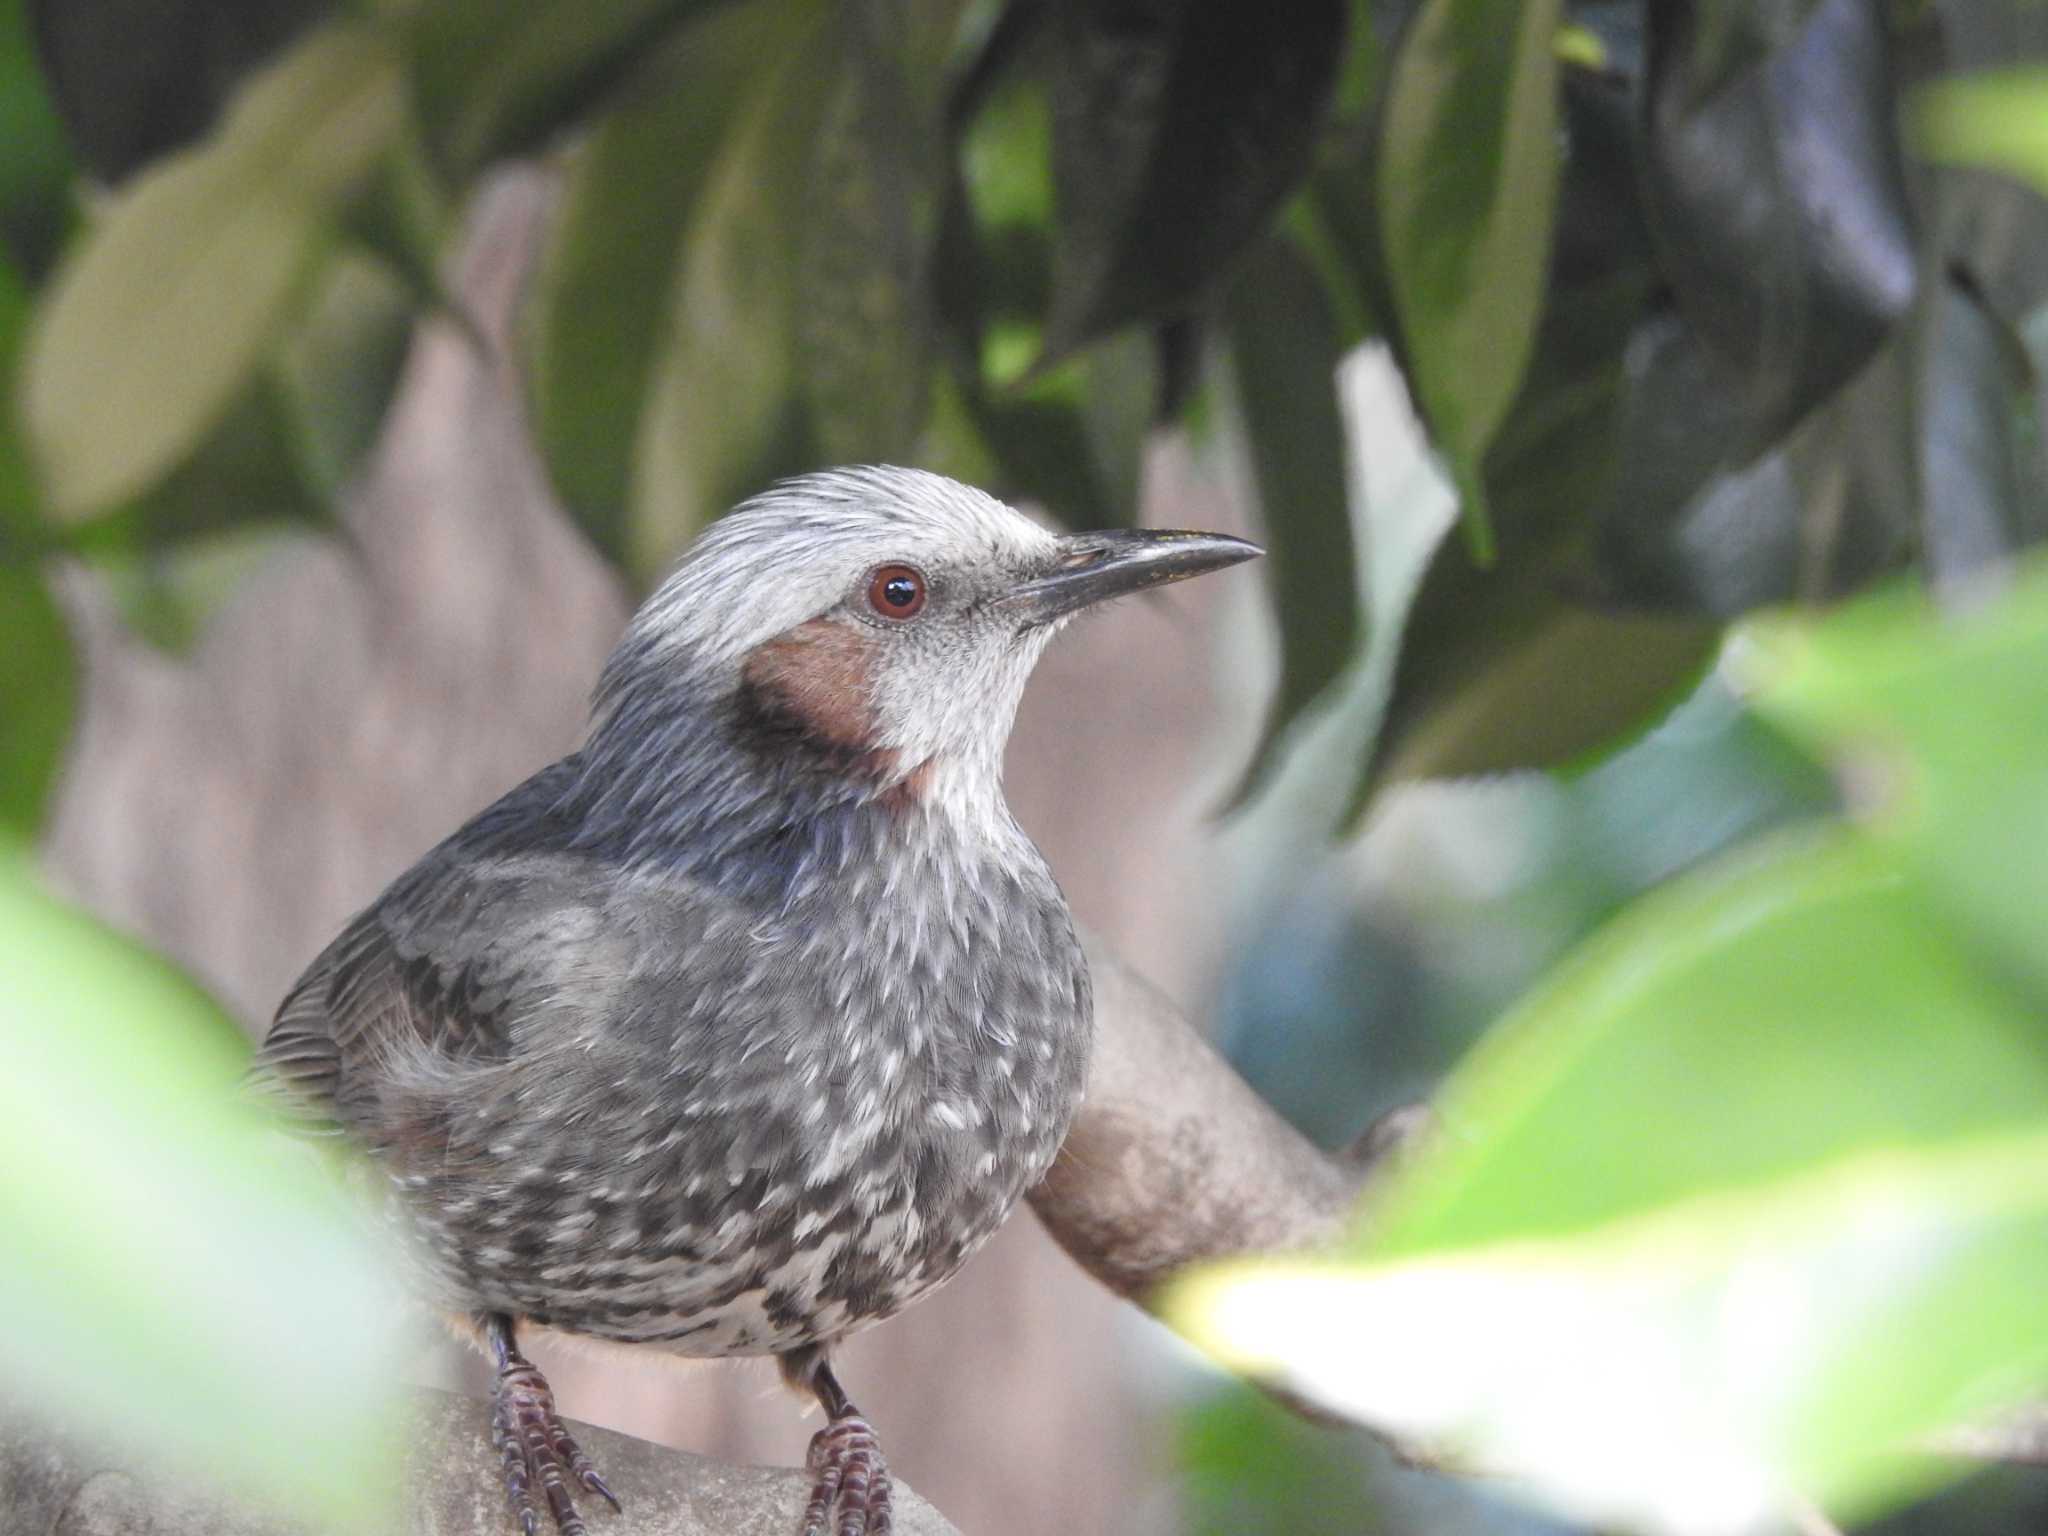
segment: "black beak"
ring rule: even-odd
[[[1115,530],[1062,536],[1062,552],[1048,573],[1018,586],[998,600],[1032,626],[1047,623],[1094,603],[1231,566],[1264,554],[1258,545],[1227,535],[1179,530]]]

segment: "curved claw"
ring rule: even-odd
[[[891,1482],[875,1433],[863,1417],[853,1414],[834,1418],[812,1438],[806,1464],[816,1478],[804,1518],[803,1536],[887,1536],[892,1529]],[[836,1507],[838,1517],[836,1526],[827,1524]]]
[[[509,1356],[499,1372],[493,1390],[493,1442],[500,1454],[504,1486],[524,1536],[538,1536],[540,1521],[533,1494],[536,1483],[560,1536],[587,1536],[586,1524],[576,1510],[570,1488],[571,1482],[604,1498],[616,1512],[621,1505],[568,1431],[555,1409],[551,1390],[539,1370],[516,1353]]]

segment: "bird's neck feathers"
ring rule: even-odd
[[[690,666],[672,654],[632,656],[623,645],[600,685],[570,805],[586,842],[609,847],[632,859],[701,869],[706,861],[729,862],[734,850],[774,845],[771,868],[809,847],[824,857],[847,843],[882,838],[900,846],[925,842],[967,848],[1009,843],[1017,834],[1001,792],[1001,738],[952,750],[889,745],[875,718],[869,660],[858,628],[820,617],[797,626],[722,664]]]

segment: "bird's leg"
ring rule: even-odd
[[[815,1480],[804,1518],[803,1536],[887,1536],[892,1527],[890,1478],[875,1433],[837,1381],[821,1349],[814,1347],[790,1352],[779,1358],[783,1373],[792,1385],[812,1392],[824,1408],[829,1422],[812,1437],[806,1465]]]
[[[493,1442],[501,1455],[503,1480],[512,1508],[525,1536],[537,1536],[539,1521],[532,1494],[537,1482],[560,1536],[585,1536],[586,1527],[575,1508],[568,1484],[570,1480],[606,1499],[616,1512],[620,1504],[566,1429],[556,1411],[552,1392],[541,1372],[516,1349],[513,1320],[502,1312],[481,1315],[480,1327],[498,1367],[493,1387]]]

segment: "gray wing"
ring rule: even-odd
[[[602,990],[605,973],[604,886],[592,861],[572,849],[551,816],[569,761],[529,780],[421,860],[322,952],[287,995],[249,1069],[252,1089],[312,1128],[345,1127],[376,1143],[392,1132],[405,1107],[391,1102],[395,1074],[405,1065],[482,1066],[508,1058],[522,1026],[569,991]]]

